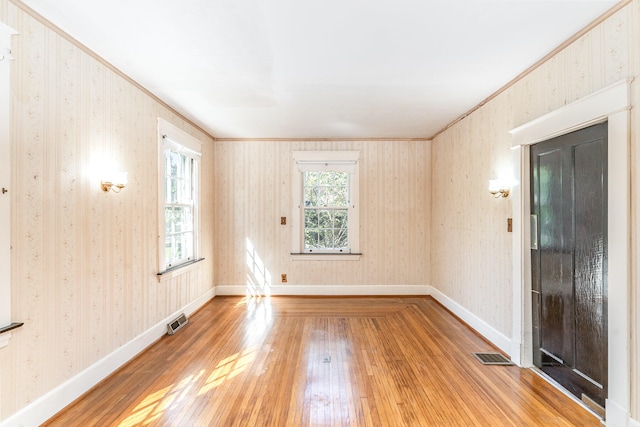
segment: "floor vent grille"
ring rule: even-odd
[[[182,314],[179,316],[174,320],[167,324],[167,328],[168,332],[169,335],[173,335],[185,325],[189,322],[185,314]]]
[[[513,365],[514,363],[499,353],[483,353],[475,352],[471,353],[483,364],[488,365]]]

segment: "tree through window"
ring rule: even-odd
[[[348,217],[349,191],[349,174],[344,172],[327,171],[329,172],[304,172],[304,250],[329,250],[344,251],[348,249]]]

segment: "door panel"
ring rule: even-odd
[[[607,124],[603,123],[534,145],[531,149],[531,199],[532,213],[537,220],[538,248],[531,251],[534,348],[534,364],[551,376],[579,398],[584,394],[603,407],[606,396],[607,351],[606,225],[607,199],[606,188],[606,146]]]

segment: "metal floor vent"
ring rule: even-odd
[[[174,320],[167,324],[167,328],[168,332],[169,335],[173,335],[185,325],[189,322],[185,314],[182,314],[179,316]]]
[[[514,363],[499,353],[485,353],[475,352],[471,353],[483,364],[488,365],[513,365]]]

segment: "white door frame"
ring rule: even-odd
[[[631,79],[626,79],[542,116],[509,131],[513,138],[514,164],[514,176],[519,177],[520,184],[512,193],[512,200],[514,224],[513,243],[513,315],[512,360],[524,367],[531,367],[533,358],[531,314],[530,214],[530,190],[529,159],[530,145],[592,125],[599,122],[608,121],[608,323],[608,397],[606,403],[607,425],[626,426],[629,420],[630,406],[630,242],[630,102],[630,89]]]

